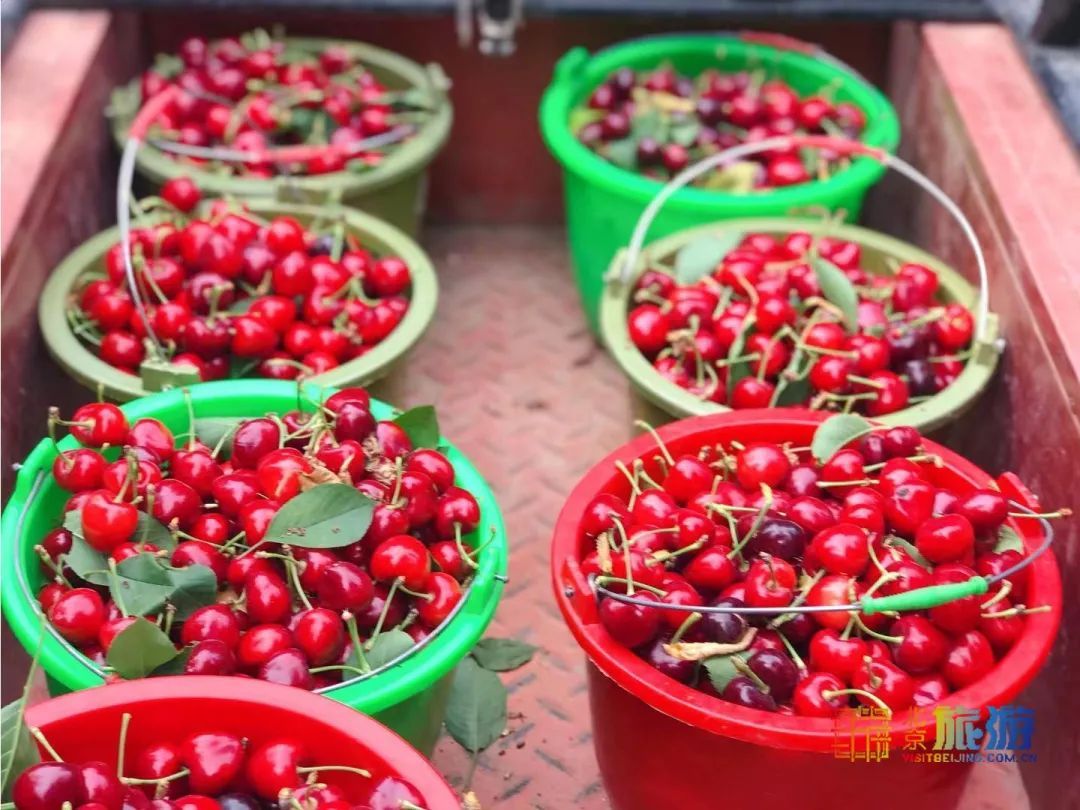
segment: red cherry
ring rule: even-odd
[[[857,637],[844,638],[834,629],[828,628],[817,631],[811,639],[809,647],[810,665],[812,669],[827,672],[846,683],[850,683],[856,669],[863,664],[863,659],[868,653],[866,642]]]
[[[239,641],[241,633],[236,615],[229,606],[222,604],[214,604],[198,608],[182,623],[181,640],[184,646],[208,639],[222,640],[229,648],[235,648]]]
[[[846,697],[832,694],[845,688],[844,683],[834,675],[827,672],[812,672],[796,686],[791,703],[797,715],[809,717],[834,717],[847,706]],[[831,697],[826,697],[827,692]]]
[[[940,628],[953,635],[960,635],[972,630],[978,625],[981,613],[980,598],[975,595],[954,600],[930,609],[929,616],[932,622]],[[933,584],[937,585],[966,582],[977,575],[971,568],[958,563],[945,563],[938,566],[932,573]]]
[[[178,745],[165,742],[150,745],[136,750],[130,768],[130,775],[138,779],[157,780],[177,774],[184,766]],[[166,796],[177,796],[186,792],[187,784],[186,777],[167,782]]]
[[[746,589],[746,603],[753,607],[780,607],[790,604],[793,597],[796,580],[796,571],[787,561],[763,555],[752,563],[745,579]]]
[[[266,662],[259,670],[257,676],[260,680],[303,689],[310,691],[316,687],[314,677],[309,673],[307,660],[301,650],[290,648],[277,653]]]
[[[70,431],[81,444],[88,447],[100,447],[107,444],[114,446],[122,445],[127,437],[129,426],[125,415],[117,406],[107,403],[92,403],[80,407],[75,412],[71,420]]]
[[[48,617],[55,628],[65,639],[76,645],[83,645],[96,640],[106,619],[105,607],[101,597],[97,592],[89,588],[74,588],[61,595],[54,603]]]
[[[370,568],[372,576],[378,582],[389,583],[401,577],[405,586],[412,590],[421,590],[430,572],[430,557],[425,546],[418,540],[408,535],[399,535],[383,541],[372,553]]]
[[[869,542],[867,533],[863,528],[849,523],[839,523],[817,533],[811,541],[811,546],[816,559],[829,574],[842,574],[856,577],[862,574],[869,562]]]
[[[639,351],[647,355],[652,355],[667,347],[667,335],[671,329],[666,316],[659,307],[652,304],[641,304],[631,311],[628,317],[628,329],[631,340]]]
[[[206,497],[211,494],[214,481],[222,476],[222,469],[206,449],[179,450],[174,454],[170,469],[172,477],[189,485],[202,497]]]
[[[249,671],[257,670],[279,653],[289,649],[292,645],[292,636],[289,630],[278,624],[265,624],[252,627],[243,634],[237,647],[237,659],[241,667]]]
[[[836,575],[826,575],[809,592],[806,601],[807,605],[820,606],[846,605],[854,603],[850,593],[852,586],[852,580],[847,577]],[[842,630],[848,623],[850,616],[848,611],[837,610],[814,613],[813,617],[821,626],[838,630]]]
[[[235,468],[254,469],[262,458],[280,447],[281,433],[277,423],[268,418],[258,418],[243,421],[233,435],[231,462]],[[248,483],[249,479],[244,479],[244,485]]]
[[[949,641],[927,618],[916,615],[903,616],[894,623],[890,631],[892,635],[900,636],[903,640],[894,647],[893,657],[898,666],[913,675],[928,674],[936,671],[945,658]]]
[[[753,376],[741,378],[734,386],[731,401],[731,406],[736,409],[755,408],[761,408],[768,407],[775,391],[775,386],[767,380],[760,380]]]
[[[915,535],[919,526],[931,518],[935,493],[933,487],[925,482],[913,481],[899,486],[886,493],[885,512],[886,518],[890,526],[899,533],[910,537]]]
[[[275,574],[262,571],[254,571],[247,579],[244,590],[246,609],[252,621],[262,624],[284,623],[290,615],[292,601],[290,591],[282,578]]]
[[[436,534],[442,539],[450,539],[455,536],[456,528],[463,535],[472,532],[479,526],[480,518],[480,512],[479,505],[474,496],[466,490],[456,487],[451,487],[438,499],[434,523]]]
[[[76,766],[61,762],[42,762],[31,765],[19,774],[12,787],[12,798],[15,806],[21,810],[59,810],[66,804],[75,807],[81,804],[82,789],[82,779],[80,771]]]
[[[135,506],[129,503],[113,501],[103,490],[90,495],[82,508],[81,526],[87,543],[96,550],[107,553],[117,546],[131,539],[137,527],[139,514]]]
[[[914,701],[915,684],[911,676],[889,662],[880,660],[864,660],[863,664],[855,670],[852,679],[852,687],[870,693],[886,704],[894,712],[899,712],[911,706]],[[859,694],[858,699],[865,705],[875,705],[868,699]]]
[[[279,256],[284,256],[293,252],[305,250],[304,229],[297,220],[286,216],[280,216],[274,218],[267,228],[265,239],[268,248]]]
[[[736,458],[736,475],[740,485],[746,490],[756,490],[763,484],[776,488],[787,476],[791,469],[791,464],[781,448],[774,444],[752,444],[739,452]]]
[[[414,787],[402,779],[397,777],[385,776],[375,786],[368,800],[368,807],[372,810],[397,810],[402,807],[411,805],[420,807],[424,805],[424,799]]]
[[[990,643],[983,634],[975,630],[971,630],[955,638],[949,648],[941,669],[943,675],[953,689],[957,690],[967,687],[986,676],[995,665],[994,655]]]
[[[619,643],[631,648],[640,646],[652,640],[660,629],[660,610],[633,604],[624,603],[611,598],[606,598],[599,604],[599,618],[607,632]],[[657,601],[655,596],[648,592],[638,592],[635,597],[647,601]]]
[[[94,450],[86,448],[63,451],[54,461],[52,467],[54,478],[61,487],[71,492],[79,492],[100,487],[103,475],[107,462],[101,454]]]
[[[453,576],[447,573],[433,572],[428,576],[423,591],[431,598],[417,602],[418,619],[427,627],[433,629],[442,624],[449,616],[460,601],[462,596],[461,586]]]
[[[331,663],[340,657],[345,647],[346,639],[345,629],[340,616],[333,611],[326,608],[313,608],[300,613],[292,629],[293,637],[296,645],[312,665],[319,666]]]
[[[223,642],[216,639],[208,639],[195,644],[184,666],[184,673],[191,675],[231,675],[236,671],[237,663],[235,654],[231,648]]]
[[[327,566],[318,580],[317,593],[320,604],[333,610],[347,610],[358,613],[371,604],[374,596],[374,588],[371,578],[362,568],[350,562],[340,561]]]
[[[973,551],[975,540],[972,525],[966,518],[958,514],[951,514],[938,517],[932,517],[919,527],[916,534],[916,547],[925,558],[935,564],[965,559]]]
[[[262,457],[256,468],[256,475],[260,491],[267,497],[282,503],[299,494],[302,474],[310,473],[312,469],[310,462],[294,449],[285,448],[273,451]]]
[[[201,193],[197,185],[187,177],[177,177],[166,181],[162,186],[159,193],[164,200],[183,213],[188,213],[192,211],[201,199]]]
[[[190,772],[188,776],[190,790],[200,794],[216,795],[222,792],[235,782],[242,770],[245,758],[245,742],[237,735],[219,732],[205,732],[192,735],[183,742],[180,748],[181,758]]]
[[[248,758],[245,771],[247,780],[258,795],[267,800],[276,801],[281,790],[297,788],[302,781],[297,771],[307,756],[301,742],[284,739],[278,739],[266,742],[254,748]]]

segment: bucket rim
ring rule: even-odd
[[[590,469],[573,489],[558,517],[552,538],[551,571],[553,590],[563,618],[588,660],[613,682],[661,713],[708,732],[764,746],[814,752],[830,751],[836,741],[835,719],[789,716],[741,707],[708,695],[664,675],[608,636],[597,618],[594,598],[579,565],[582,515],[587,504],[600,492],[624,479],[614,466],[616,461],[626,464],[655,450],[655,441],[646,433],[616,449]],[[979,708],[1011,701],[1036,675],[1049,653],[1060,622],[1062,599],[1060,574],[1053,552],[1036,558],[1029,569],[1028,594],[1037,594],[1037,604],[1050,604],[1051,612],[1027,615],[1023,635],[997,663],[989,676],[949,695],[949,705]],[[778,439],[805,444],[826,415],[773,409],[750,409],[686,419],[657,428],[660,436],[670,448],[702,446],[707,435],[714,443],[721,433],[730,438],[750,427],[782,432]],[[1009,497],[1038,505],[1013,475],[1005,474],[996,481],[969,461],[939,444],[923,439],[928,451],[943,458],[943,470],[976,487],[999,486]],[[891,719],[890,736],[899,740],[914,729],[932,736],[936,723],[932,712],[905,710]],[[1040,528],[1010,519],[1009,524],[1020,536],[1028,553],[1044,540]]]

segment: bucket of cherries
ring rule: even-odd
[[[4,792],[19,810],[261,810],[269,807],[302,810],[459,810],[460,801],[431,764],[397,735],[366,716],[321,697],[270,684],[200,676],[128,683],[71,694],[29,706],[13,705],[19,714],[5,730]]]
[[[824,138],[796,138],[734,148],[701,162],[665,188],[643,213],[627,249],[614,256],[601,305],[601,335],[636,391],[653,406],[647,415],[663,419],[732,409],[786,407],[864,414],[887,424],[910,424],[929,431],[954,420],[975,402],[994,372],[1001,349],[996,316],[987,309],[987,266],[975,234],[959,209],[937,187],[900,158],[855,143]],[[870,155],[916,181],[946,207],[973,248],[978,271],[979,289],[937,258],[906,243],[877,232],[827,219],[740,219],[692,229],[642,247],[654,216],[682,184],[712,166],[778,143]]]
[[[467,460],[440,439],[433,408],[426,406],[399,413],[354,387],[337,391],[271,380],[213,383],[165,392],[120,407],[107,403],[85,404],[66,420],[50,413],[50,433],[64,425],[72,434],[58,443],[47,439],[27,458],[3,517],[4,614],[25,648],[39,651],[43,670],[62,689],[79,689],[106,682],[172,674],[241,676],[321,692],[370,714],[394,710],[385,721],[425,751],[434,743],[447,697],[447,675],[479,639],[494,613],[505,578],[505,537],[497,505],[487,485]]]
[[[289,195],[291,199],[319,202],[331,199],[359,207],[414,233],[424,210],[423,181],[426,168],[446,141],[452,118],[447,79],[437,65],[422,66],[392,52],[362,43],[325,39],[285,37],[258,29],[242,35],[211,41],[195,36],[182,41],[176,54],[161,54],[141,77],[114,91],[109,111],[116,141],[123,148],[135,128],[147,143],[136,158],[139,171],[156,185],[179,175],[191,175],[214,195],[261,196]]]
[[[387,374],[419,340],[435,313],[438,284],[429,258],[413,240],[393,227],[351,208],[295,205],[270,201],[201,200],[201,189],[185,177],[167,181],[157,196],[134,203],[136,214],[125,249],[124,229],[114,227],[91,238],[68,255],[52,274],[39,301],[39,321],[50,353],[79,381],[121,402],[170,386],[237,377],[303,378],[324,385],[367,384]]]
[[[934,748],[938,707],[964,707],[980,730],[988,709],[1011,702],[1045,663],[1059,623],[1062,596],[1050,521],[1069,512],[1046,512],[1012,474],[993,478],[910,427],[881,428],[853,414],[835,416],[773,409],[718,414],[679,421],[627,444],[598,464],[575,488],[559,517],[552,546],[556,599],[572,632],[587,655],[597,756],[614,807],[624,810],[661,806],[712,808],[711,780],[656,780],[642,777],[675,760],[688,771],[716,773],[732,806],[789,807],[809,784],[828,784],[828,802],[864,795],[870,784],[890,780],[881,807],[951,807],[964,783],[965,767],[906,762],[899,752]],[[879,754],[864,771],[830,755],[838,745]],[[627,734],[664,745],[626,746]]]

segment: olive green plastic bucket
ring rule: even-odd
[[[326,689],[320,693],[377,718],[425,753],[431,753],[443,720],[452,671],[479,640],[492,619],[506,582],[507,542],[502,516],[492,491],[473,465],[454,447],[443,441],[456,472],[456,483],[476,496],[481,512],[481,524],[465,542],[478,547],[477,537],[487,543],[480,552],[474,579],[452,617],[424,643],[399,662],[369,676]],[[61,512],[70,494],[59,487],[50,472],[57,451],[48,439],[41,441],[20,468],[13,495],[0,516],[2,559],[0,567],[5,585],[0,595],[5,619],[29,654],[40,648],[40,664],[49,679],[53,695],[103,684],[102,673],[58,635],[44,618],[34,595],[45,581],[33,546],[62,520]],[[189,389],[191,403],[197,418],[255,416],[297,408],[298,384],[274,380],[206,382]],[[146,397],[122,406],[130,421],[147,416],[159,419],[174,432],[188,431],[188,413],[184,390],[178,389]],[[373,399],[372,409],[376,418],[387,419],[395,413],[391,406]],[[316,401],[335,390],[306,385],[303,392]],[[59,442],[60,451],[80,446],[70,435]]]
[[[290,215],[306,226],[316,219],[331,222],[340,217],[349,233],[378,255],[393,255],[401,258],[409,267],[411,275],[410,305],[402,320],[390,334],[370,351],[310,380],[314,384],[327,386],[368,385],[390,374],[422,337],[435,314],[438,295],[437,278],[430,258],[409,236],[389,224],[344,206],[309,206],[254,199],[245,201],[252,212],[265,217]],[[38,309],[39,323],[49,352],[67,373],[84,385],[112,400],[125,401],[153,393],[140,377],[120,371],[99,358],[73,333],[65,313],[79,281],[94,271],[104,273],[104,256],[120,239],[119,229],[114,227],[96,235],[71,252],[52,273],[41,295]]]
[[[446,143],[454,115],[447,93],[449,81],[439,66],[434,64],[423,66],[396,53],[364,43],[331,39],[290,37],[285,40],[289,48],[316,53],[330,44],[345,47],[391,91],[417,89],[426,95],[431,112],[414,136],[391,149],[381,164],[361,173],[346,171],[304,177],[248,178],[218,174],[175,159],[147,143],[139,150],[137,169],[153,191],[169,178],[188,175],[205,193],[219,196],[268,197],[291,202],[323,203],[340,202],[392,223],[408,233],[416,235],[426,206],[427,167]],[[114,138],[121,150],[128,138],[128,129],[138,110],[140,102],[140,79],[136,79],[114,92],[109,114]]]
[[[695,75],[711,67],[726,71],[760,67],[788,82],[801,96],[829,86],[836,101],[853,102],[866,113],[867,126],[861,140],[889,151],[896,149],[900,135],[897,113],[885,96],[853,72],[833,61],[725,35],[686,34],[651,37],[622,43],[591,56],[583,47],[574,48],[561,58],[540,104],[540,126],[546,144],[563,169],[568,239],[575,278],[590,327],[596,332],[603,275],[616,251],[627,243],[640,212],[664,184],[613,165],[580,143],[568,128],[569,115],[612,71],[625,65],[640,71],[668,62],[681,72]],[[866,190],[881,177],[882,168],[872,160],[856,159],[851,166],[828,179],[762,192],[739,194],[693,188],[682,188],[652,225],[653,236],[662,236],[709,222],[736,217],[782,215],[809,208],[844,211],[850,219],[858,216]]]

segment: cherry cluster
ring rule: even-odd
[[[856,140],[867,124],[863,110],[848,102],[833,103],[827,90],[803,98],[784,80],[745,71],[725,74],[711,69],[694,78],[682,75],[667,65],[639,73],[628,67],[619,68],[594,90],[583,107],[576,110],[571,125],[580,141],[598,154],[623,167],[663,181],[709,154],[741,144],[755,142],[776,136],[825,133]],[[828,150],[801,152],[794,148],[781,148],[764,151],[741,165],[752,170],[739,180],[731,168],[715,170],[694,182],[705,187],[744,191],[788,186],[826,178],[846,165],[846,158]]]
[[[302,740],[284,736],[254,745],[235,733],[210,730],[192,734],[177,742],[158,742],[134,751],[119,770],[99,761],[77,763],[58,760],[36,763],[19,773],[13,784],[14,806],[20,810],[261,810],[288,806],[308,810],[423,810],[423,799],[409,782],[397,776],[374,777],[368,770],[352,765],[315,765]],[[344,772],[361,777],[362,790],[346,790],[334,783],[334,775]]]
[[[192,215],[201,193],[189,179],[170,180],[162,187],[160,208],[168,213],[166,220],[131,231],[133,268],[150,327],[174,365],[196,369],[202,381],[254,374],[283,380],[320,374],[369,351],[393,331],[408,311],[411,276],[407,263],[394,256],[376,257],[338,222],[324,235],[304,228],[296,219],[283,215],[266,222],[240,204],[214,200],[205,216]],[[74,295],[67,314],[73,330],[110,365],[135,375],[147,355],[147,325],[128,288],[122,242],[115,244],[104,256],[105,277],[88,281]]]
[[[1025,615],[1047,607],[1026,607],[1027,569],[1012,573],[983,596],[967,596],[929,609],[901,614],[862,614],[846,609],[784,613],[787,606],[849,606],[866,595],[885,596],[1002,573],[1024,558],[1022,541],[1007,525],[1010,504],[998,490],[947,486],[936,472],[940,459],[924,454],[918,432],[909,426],[871,432],[818,464],[802,448],[770,443],[715,445],[675,458],[661,445],[662,456],[622,469],[631,485],[596,496],[582,518],[583,571],[610,592],[628,594],[657,607],[621,602],[613,595],[600,597],[599,617],[610,636],[669,677],[741,706],[809,717],[829,717],[855,702],[896,712],[937,703],[986,676],[1024,631]],[[775,613],[695,613],[665,609],[663,605],[771,608]]]
[[[345,45],[331,44],[315,52],[300,51],[259,31],[210,42],[199,36],[182,41],[177,58],[159,57],[157,65],[143,73],[139,87],[143,104],[173,84],[179,89],[153,122],[153,132],[186,146],[203,147],[225,146],[232,150],[258,152],[276,146],[296,144],[332,144],[346,149],[368,138],[388,133],[400,123],[401,112],[396,108],[396,96]],[[254,177],[271,177],[283,172],[292,175],[316,175],[347,170],[360,170],[382,162],[390,146],[364,149],[348,156],[334,150],[322,150],[306,160],[282,165],[270,162],[214,162],[214,168]],[[169,155],[194,165],[207,164],[206,158]]]
[[[313,414],[295,411],[239,421],[210,448],[194,435],[181,442],[157,419],[143,418],[130,424],[119,407],[103,403],[84,405],[66,425],[84,447],[62,452],[52,465],[56,483],[73,494],[65,507],[65,524],[44,536],[37,550],[50,580],[37,595],[50,623],[61,635],[99,665],[111,664],[110,647],[142,618],[125,608],[147,582],[175,584],[167,601],[147,617],[184,656],[182,673],[246,676],[316,690],[373,670],[367,659],[382,641],[393,641],[397,655],[426,638],[454,611],[477,564],[461,538],[479,526],[481,509],[471,493],[455,485],[455,467],[439,450],[414,446],[405,430],[394,421],[375,421],[366,391],[351,387],[331,395]],[[352,505],[336,528],[316,530],[343,497]],[[209,594],[176,574],[189,566],[199,569],[209,584]],[[275,523],[279,510],[309,503],[302,509]],[[125,447],[123,456],[110,463],[105,447]]]
[[[974,317],[962,303],[936,304],[939,280],[933,269],[910,262],[897,267],[894,276],[872,275],[861,266],[861,248],[857,243],[794,232],[781,238],[768,234],[750,234],[696,281],[680,284],[669,271],[650,268],[638,280],[627,322],[630,339],[664,378],[702,399],[738,409],[803,404],[814,409],[857,411],[876,417],[891,413],[937,393],[955,381],[964,368],[974,331]],[[851,302],[848,313],[832,299]]]

